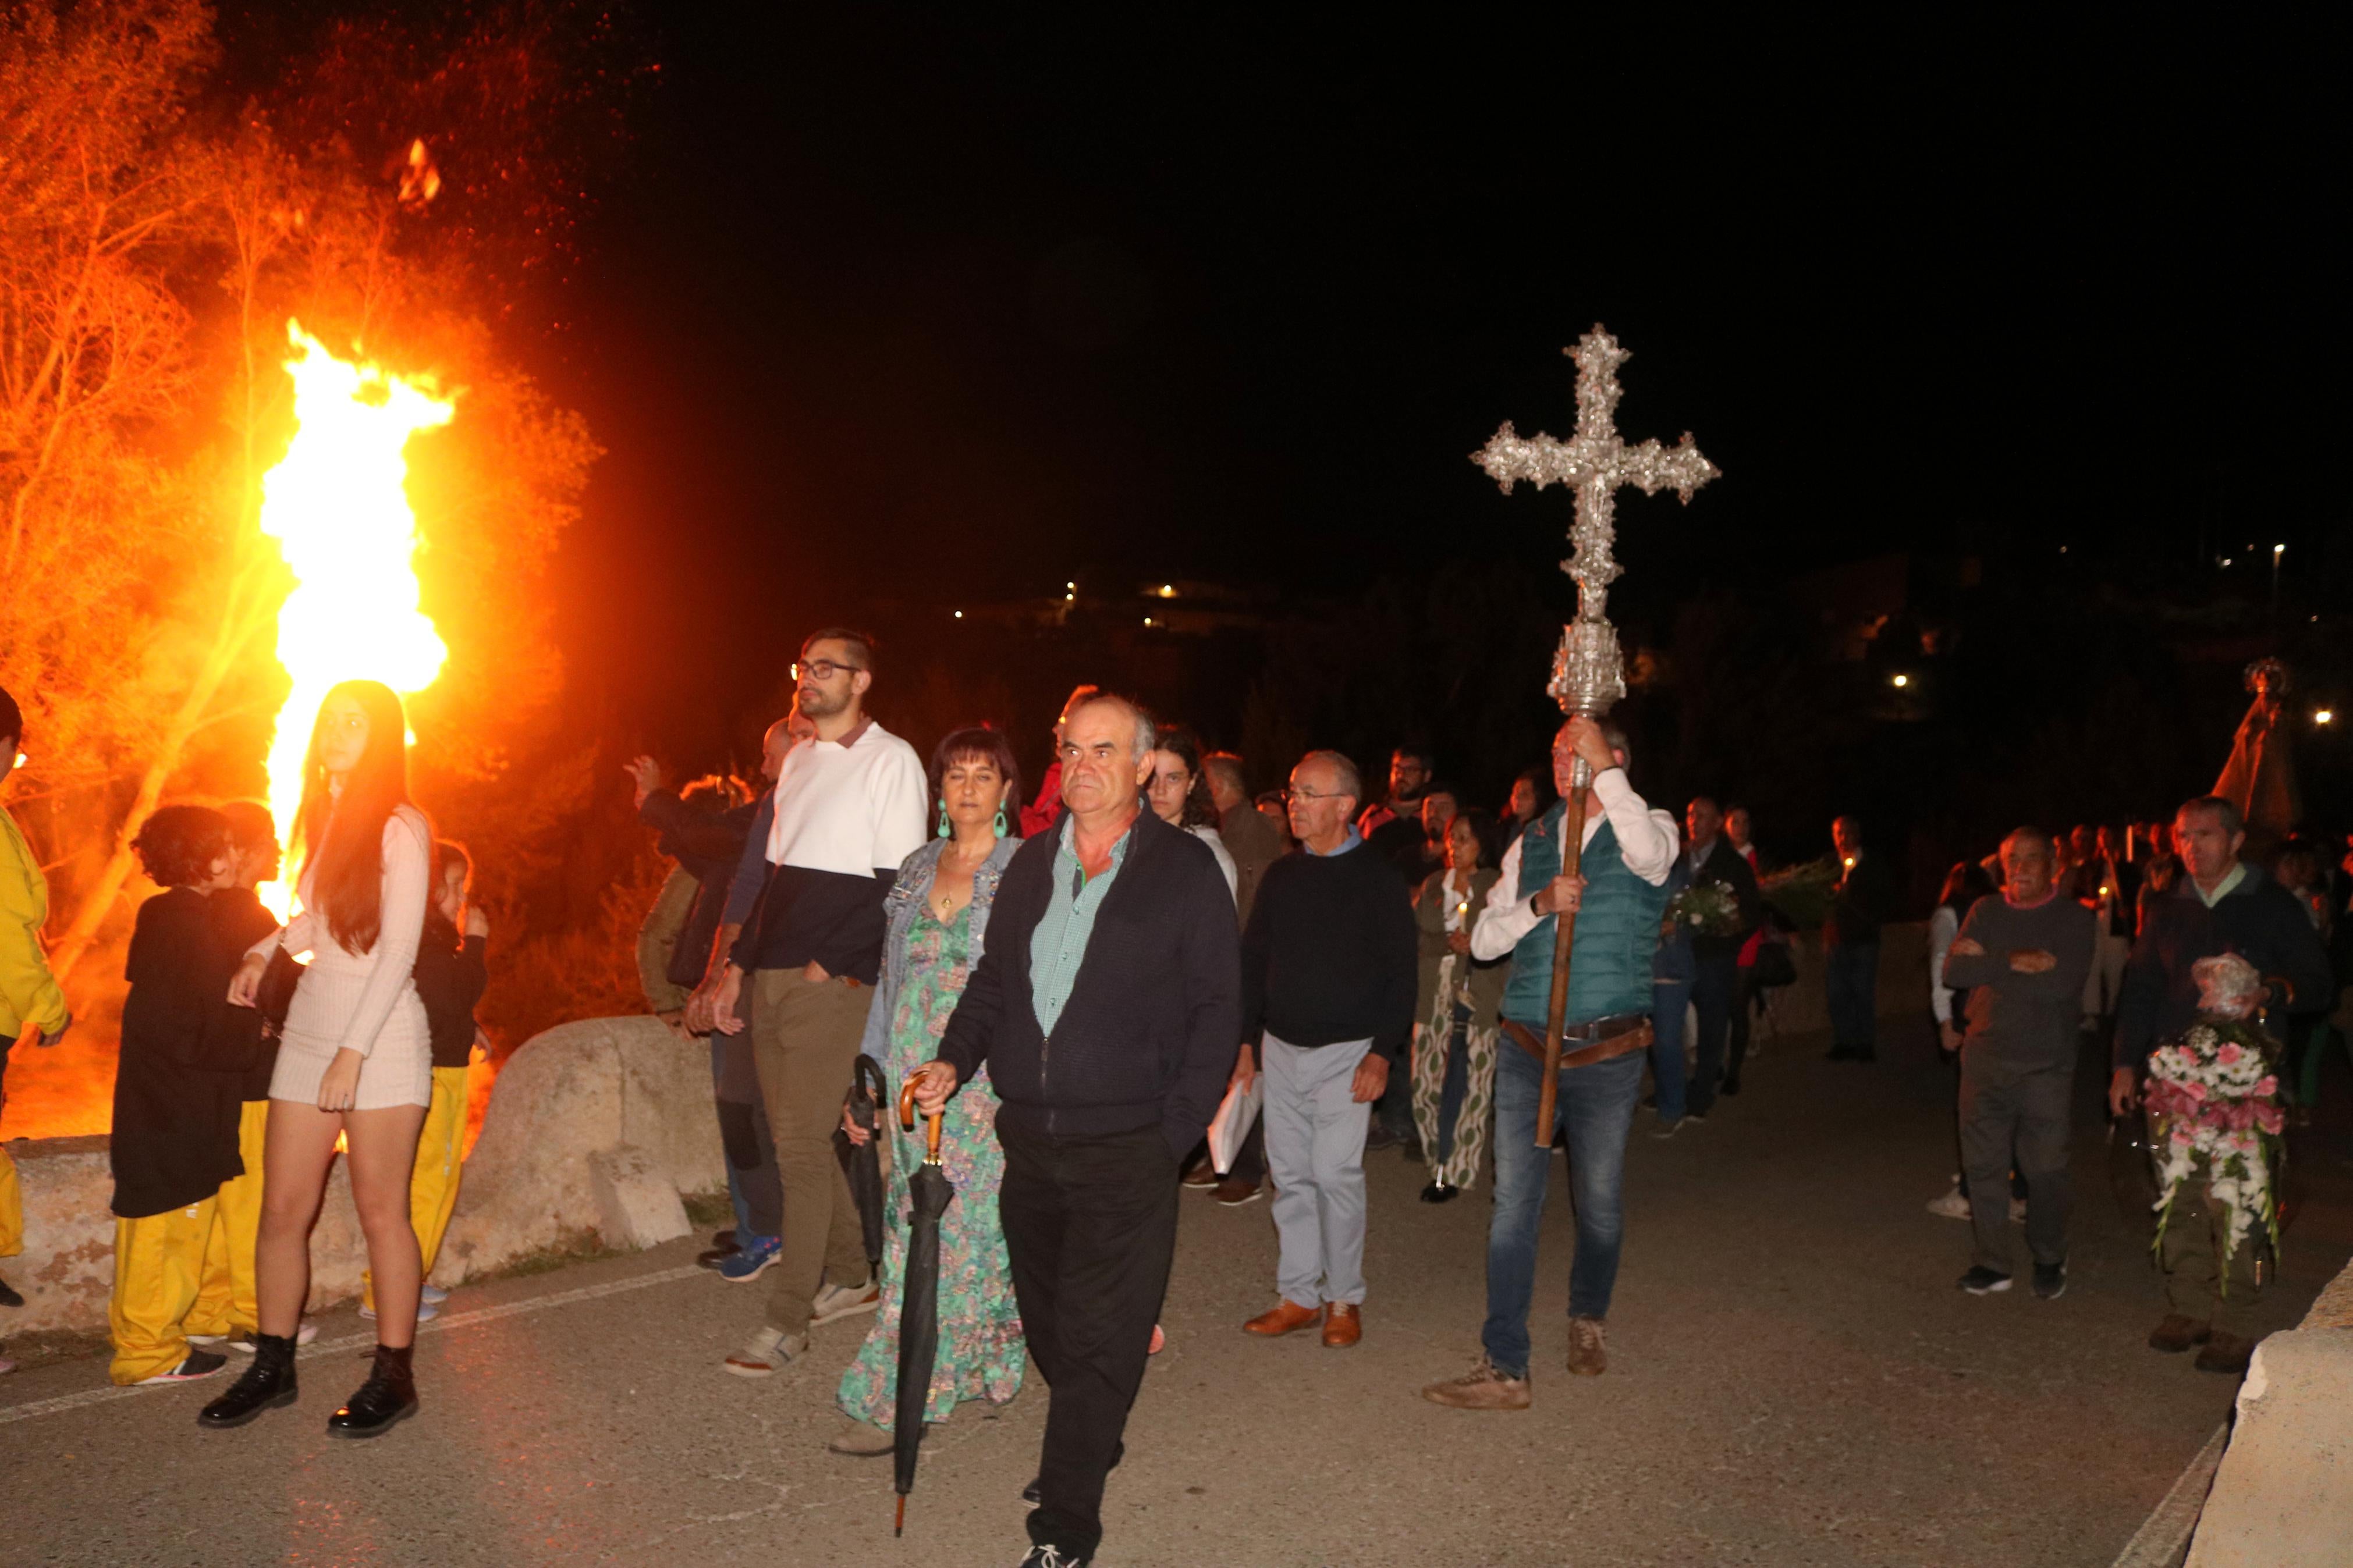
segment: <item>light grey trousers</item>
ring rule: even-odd
[[[1365,1289],[1362,1269],[1366,1213],[1363,1155],[1371,1107],[1352,1099],[1352,1077],[1371,1045],[1369,1038],[1309,1048],[1294,1047],[1268,1033],[1261,1038],[1261,1065],[1264,1075],[1262,1113],[1268,1171],[1275,1188],[1271,1209],[1279,1237],[1278,1285],[1283,1298],[1302,1307],[1362,1302]]]

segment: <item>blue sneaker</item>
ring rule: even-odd
[[[752,1281],[779,1260],[781,1253],[781,1237],[750,1237],[750,1246],[740,1246],[736,1253],[720,1261],[714,1271],[727,1282],[743,1283]]]

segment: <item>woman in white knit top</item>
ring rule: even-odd
[[[409,1364],[421,1284],[421,1259],[409,1213],[410,1177],[432,1084],[427,1020],[412,980],[428,894],[431,827],[407,799],[405,717],[396,694],[375,681],[351,681],[334,688],[322,701],[305,764],[303,795],[292,835],[303,867],[298,888],[303,910],[288,928],[252,947],[231,984],[229,1001],[251,1006],[270,958],[280,950],[311,955],[288,1011],[271,1083],[257,1268],[259,1324],[254,1365],[199,1417],[206,1426],[238,1426],[295,1397],[294,1339],[309,1289],[309,1241],[340,1135],[345,1139],[354,1203],[366,1238],[376,1306],[377,1353],[368,1383],[328,1420],[331,1436],[373,1436],[417,1408]]]

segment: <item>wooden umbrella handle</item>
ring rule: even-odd
[[[903,1085],[898,1099],[898,1116],[902,1130],[912,1131],[914,1128],[916,1081],[912,1076]],[[926,1147],[926,1163],[939,1164],[944,1117],[939,1114],[927,1115]]]
[[[1570,975],[1570,967],[1577,913],[1572,910],[1558,912],[1545,1042],[1543,1073],[1535,1137],[1535,1148],[1548,1150],[1551,1146]],[[1563,814],[1560,876],[1577,875],[1580,867],[1583,829],[1588,804],[1590,773],[1581,757],[1575,765],[1574,784]]]

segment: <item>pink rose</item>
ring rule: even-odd
[[[2284,1118],[2278,1107],[2274,1104],[2263,1104],[2256,1109],[2256,1123],[2263,1132],[2274,1135],[2279,1135],[2284,1127]]]
[[[2225,1066],[2234,1065],[2243,1054],[2242,1048],[2234,1042],[2224,1043],[2217,1054],[2216,1061]]]
[[[2278,1081],[2275,1076],[2266,1076],[2258,1081],[2253,1091],[2256,1096],[2267,1099],[2276,1096],[2278,1090]]]

